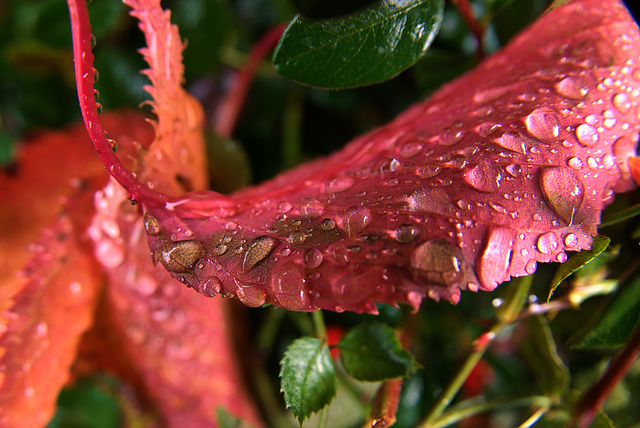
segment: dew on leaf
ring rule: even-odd
[[[559,246],[559,240],[557,235],[553,232],[550,232],[540,235],[536,243],[536,246],[539,251],[544,254],[549,254],[555,251]]]
[[[582,145],[588,147],[592,147],[598,142],[599,138],[599,133],[595,127],[587,123],[584,123],[577,126],[575,133],[578,141]]]
[[[494,192],[498,190],[501,184],[502,177],[500,168],[493,162],[483,161],[474,167],[465,171],[464,176],[465,181],[475,189],[485,192]]]
[[[540,184],[542,193],[545,200],[551,209],[562,219],[569,225],[573,224],[574,216],[576,212],[582,204],[584,196],[584,186],[577,176],[571,169],[563,167],[546,167],[541,170],[540,177]]]
[[[333,177],[329,181],[327,187],[327,191],[331,193],[337,193],[345,191],[351,188],[355,183],[353,178],[349,176],[345,175],[341,175]]]
[[[494,140],[495,143],[504,148],[511,151],[526,154],[529,144],[531,144],[531,139],[524,137],[521,133],[514,131],[507,131],[499,137]]]
[[[580,100],[585,98],[589,91],[586,82],[582,79],[578,77],[567,77],[562,80],[555,85],[556,89],[559,94],[568,98],[576,100]]]
[[[467,268],[467,264],[459,248],[447,241],[443,240],[431,240],[422,244],[414,250],[411,256],[411,265],[417,276],[432,284],[441,285],[447,287],[454,287],[459,286],[466,273]]]
[[[539,139],[545,141],[554,141],[559,136],[560,130],[558,113],[554,110],[548,107],[538,107],[525,118],[526,127],[530,134]]]
[[[168,271],[178,273],[184,273],[193,269],[197,261],[205,255],[206,251],[200,242],[196,240],[188,240],[175,242],[164,239],[158,239],[154,252],[156,260],[159,260]]]
[[[573,157],[569,159],[567,163],[570,167],[576,170],[581,170],[583,167],[583,163],[581,159],[577,157]]]
[[[304,251],[303,258],[303,263],[309,268],[315,269],[320,266],[323,260],[323,255],[319,250],[315,249],[308,249]]]
[[[612,100],[614,105],[619,112],[623,114],[628,114],[631,110],[633,106],[631,100],[627,94],[622,92],[613,96]]]
[[[484,290],[491,291],[499,284],[508,279],[508,275],[512,259],[512,255],[515,233],[513,229],[507,228],[497,227],[491,229],[488,233],[487,242],[478,262],[476,271]]]
[[[249,247],[245,253],[243,258],[242,265],[243,272],[248,272],[257,264],[267,257],[276,244],[276,240],[269,236],[261,236],[252,241],[249,245]]]
[[[336,217],[339,227],[347,232],[348,236],[354,236],[363,231],[372,219],[372,214],[369,208],[361,205],[356,206],[352,206],[347,209]]]
[[[452,127],[448,128],[445,128],[439,138],[440,143],[445,146],[451,146],[456,144],[463,139],[467,132],[456,127]]]
[[[408,142],[404,144],[399,146],[397,150],[400,155],[406,158],[410,158],[415,156],[419,154],[423,149],[422,143],[415,141],[417,142]]]
[[[394,239],[400,243],[406,244],[411,243],[415,239],[418,234],[417,228],[413,224],[404,223],[399,226],[394,232]]]
[[[289,262],[280,264],[275,267],[273,273],[270,277],[270,286],[276,295],[278,301],[282,307],[291,310],[306,310],[310,309],[310,304],[307,290],[305,274],[302,268],[294,263]]]
[[[156,235],[160,233],[160,228],[158,220],[154,217],[150,215],[146,215],[144,221],[144,225],[146,232],[150,235]]]

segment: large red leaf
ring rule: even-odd
[[[538,262],[565,261],[567,252],[589,248],[604,206],[612,200],[614,192],[632,188],[627,160],[635,154],[639,126],[638,105],[640,85],[638,29],[620,1],[578,0],[550,11],[503,50],[482,63],[477,69],[443,88],[430,99],[415,106],[388,125],[359,138],[334,155],[300,167],[266,183],[228,197],[207,191],[171,199],[137,182],[107,150],[90,94],[88,35],[76,41],[77,60],[80,98],[88,129],[101,156],[113,174],[147,209],[145,224],[154,259],[160,262],[173,276],[209,297],[219,293],[237,297],[251,307],[268,302],[295,310],[325,309],[376,312],[375,302],[407,302],[417,308],[425,296],[458,302],[461,290],[491,290],[511,277],[534,273]]]

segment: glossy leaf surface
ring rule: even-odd
[[[287,407],[291,407],[300,424],[313,413],[317,412],[329,404],[336,392],[336,380],[335,371],[327,344],[316,338],[305,337],[298,339],[289,346],[281,362],[281,386]]]
[[[444,6],[443,0],[412,0],[408,1],[382,0],[354,14],[328,20],[314,20],[299,15],[291,21],[280,40],[273,57],[275,67],[285,77],[312,86],[335,89],[359,86],[380,82],[391,78],[415,63],[428,49],[440,27]]]

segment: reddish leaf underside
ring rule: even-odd
[[[359,138],[334,155],[299,167],[270,181],[227,197],[211,192],[201,192],[170,199],[143,186],[101,151],[101,129],[88,96],[80,96],[88,128],[111,173],[146,207],[145,225],[154,260],[161,263],[173,276],[203,294],[235,296],[251,307],[267,302],[295,310],[329,309],[376,313],[375,302],[406,302],[417,308],[425,296],[457,302],[463,289],[489,291],[511,277],[532,274],[539,262],[566,261],[566,252],[589,248],[604,206],[611,201],[615,192],[632,188],[627,160],[635,155],[639,128],[638,107],[640,84],[638,28],[620,1],[578,0],[550,11],[503,50],[482,63],[476,70],[449,84],[425,102],[417,104],[391,123]]]

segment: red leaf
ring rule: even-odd
[[[227,197],[211,192],[194,193],[170,200],[135,182],[114,160],[101,155],[115,177],[143,202],[153,256],[175,277],[208,296],[218,293],[236,297],[251,307],[268,302],[295,310],[331,309],[376,312],[375,302],[406,302],[417,308],[425,296],[457,302],[463,289],[490,291],[511,277],[532,274],[538,262],[566,261],[566,252],[589,248],[604,206],[612,200],[614,191],[629,190],[632,185],[627,160],[635,154],[638,135],[639,59],[640,44],[637,27],[620,1],[578,0],[552,10],[500,52],[482,63],[476,70],[444,87],[428,100],[413,107],[390,124],[361,137],[336,154],[295,169],[261,185]],[[98,147],[101,132],[85,103],[90,131]]]

